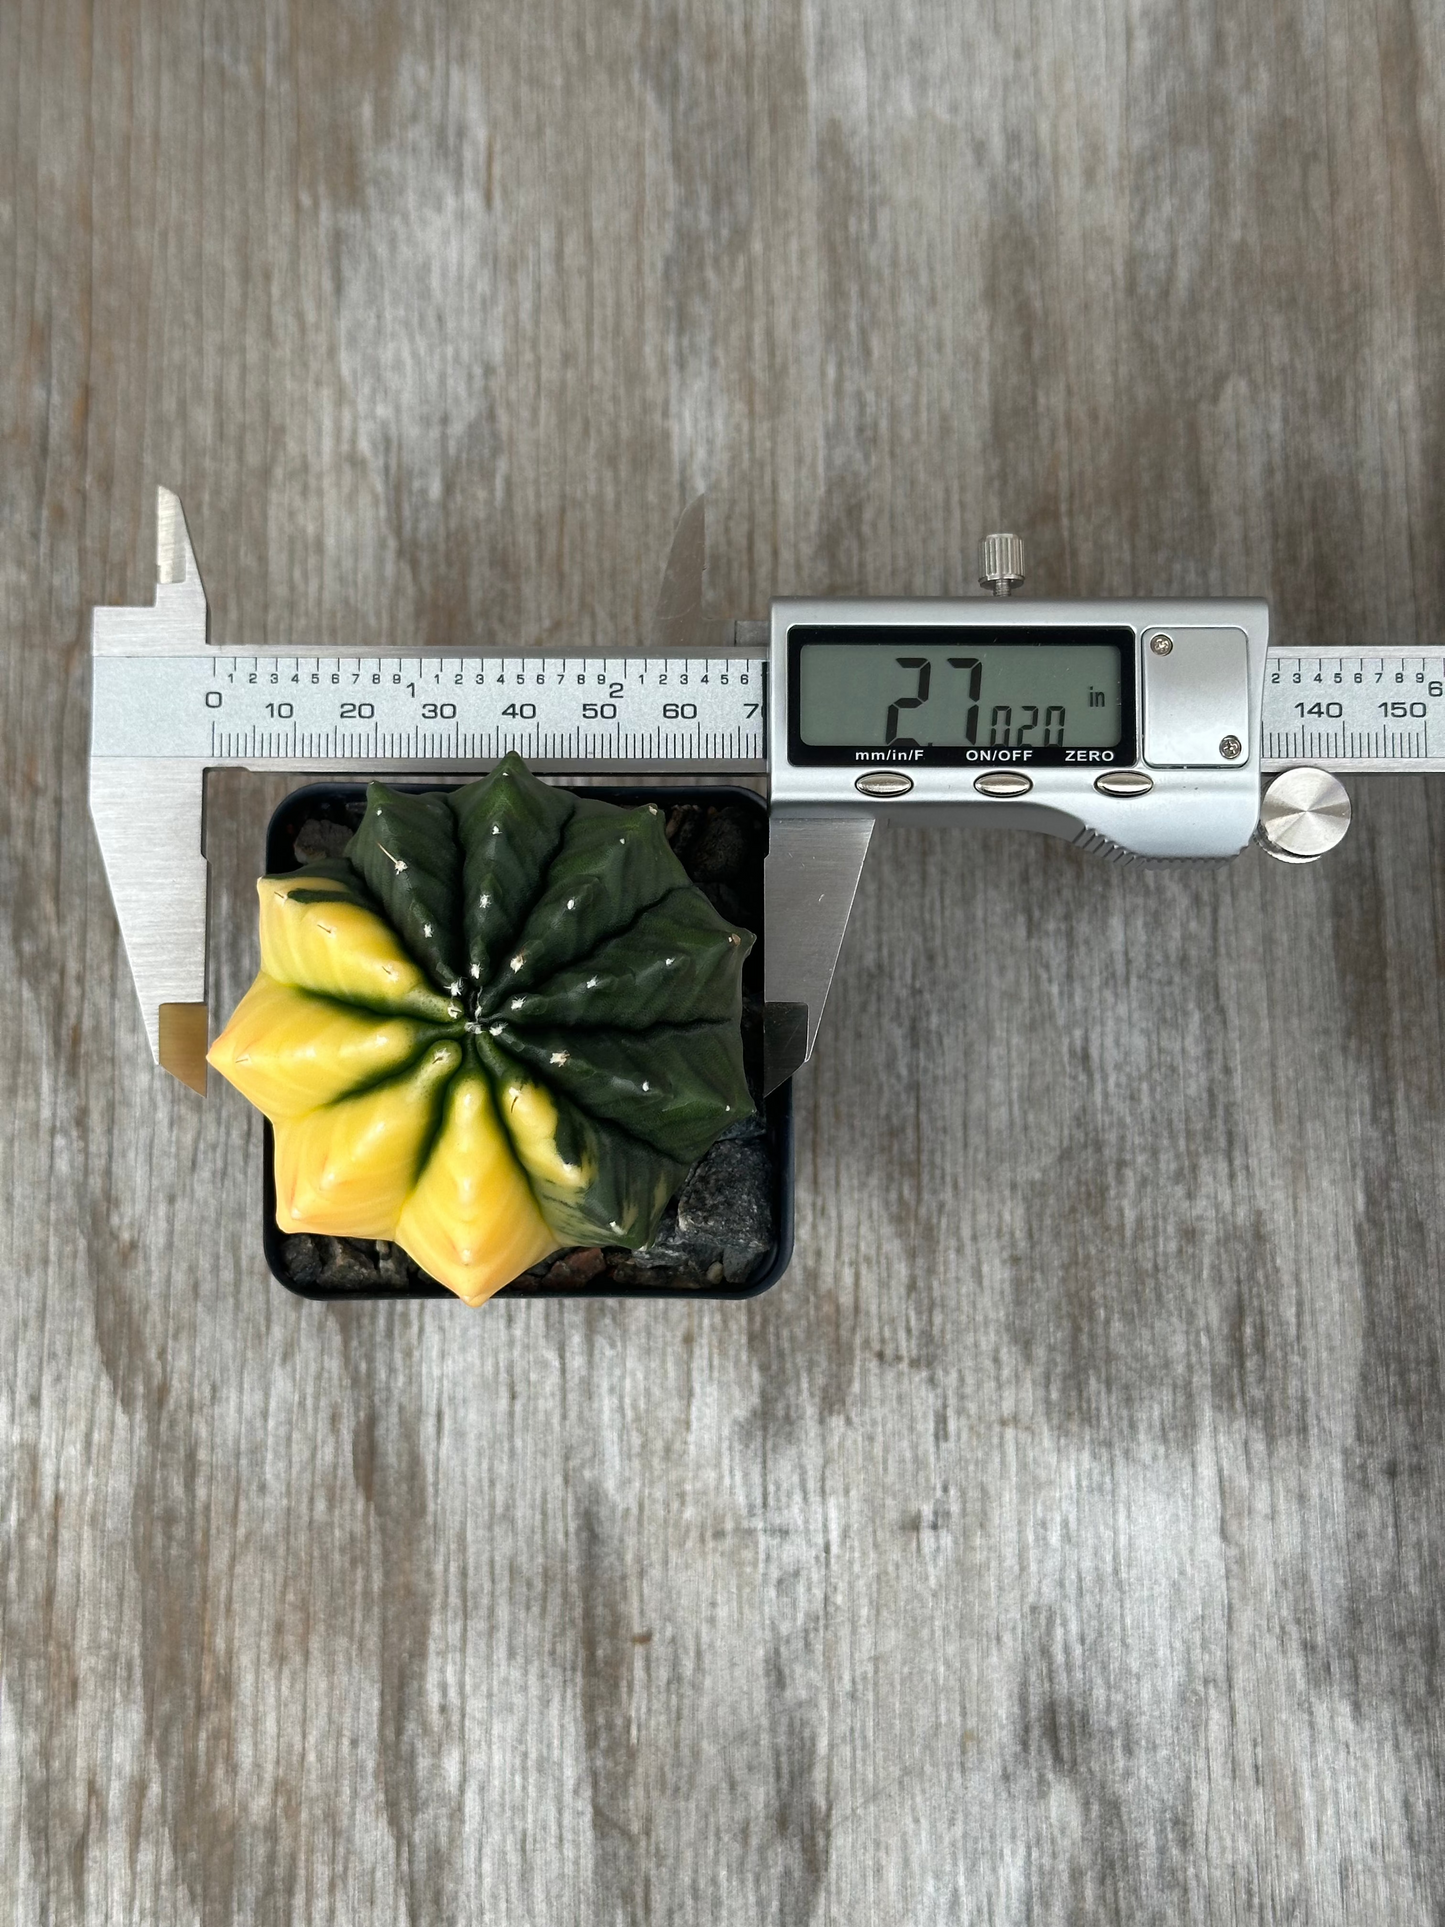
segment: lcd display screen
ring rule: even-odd
[[[804,760],[1073,761],[1077,751],[1118,751],[1133,740],[1132,631],[1105,630],[1001,632],[987,629],[899,628],[850,632],[817,628],[791,631],[790,736]]]
[[[971,644],[965,649],[952,642],[939,647],[861,648],[846,644],[811,644],[801,650],[799,734],[813,746],[888,746],[1113,747],[1120,741],[1120,654],[1115,646]]]

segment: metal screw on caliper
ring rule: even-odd
[[[1304,766],[1291,769],[1274,778],[1264,792],[1255,839],[1268,854],[1281,861],[1294,864],[1312,863],[1338,846],[1346,834],[1351,822],[1351,803],[1347,791],[1335,776],[1318,768]]]

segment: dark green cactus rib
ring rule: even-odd
[[[516,757],[507,757],[488,778],[453,793],[449,798],[463,855],[462,911],[468,959],[468,979],[473,986],[490,985],[499,962],[541,891],[567,824],[576,811],[576,799],[565,791],[536,781]]]
[[[479,1016],[500,1010],[516,994],[544,983],[561,969],[595,955],[608,940],[626,930],[641,912],[679,886],[690,887],[685,871],[667,843],[661,813],[652,805],[626,811],[596,803],[578,809],[566,826],[540,895],[506,954],[496,962],[495,977],[479,1007]]]
[[[751,1111],[741,1043],[741,972],[754,937],[723,920],[691,882],[666,841],[662,816],[654,806],[626,809],[578,798],[540,782],[511,755],[487,778],[450,794],[413,795],[370,784],[364,818],[342,861],[313,864],[285,881],[309,901],[351,901],[382,912],[415,962],[437,986],[464,1002],[471,1052],[488,1079],[504,1127],[550,1229],[564,1243],[645,1244],[688,1169],[725,1127]]]
[[[742,1073],[739,1025],[728,1024],[666,1025],[635,1031],[541,1027],[534,1030],[497,1022],[488,1032],[507,1054],[591,1116],[611,1122],[655,1149],[689,1163],[700,1157],[726,1125],[751,1110]]]
[[[543,986],[506,998],[505,1013],[514,1025],[611,1026],[631,1030],[672,1023],[734,1021],[738,987],[738,935],[696,887],[686,882],[643,911],[629,927],[610,939],[596,955],[556,971]]]
[[[346,859],[363,877],[412,957],[444,992],[461,994],[463,971],[459,908],[462,868],[454,818],[445,796],[397,793],[377,783],[369,786],[364,820],[346,848]]]

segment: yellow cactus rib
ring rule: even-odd
[[[462,1006],[437,992],[402,947],[389,925],[373,911],[341,899],[305,901],[317,888],[303,876],[296,879],[269,877],[258,880],[262,971],[278,982],[381,1012],[404,1014],[443,1025],[462,1017]]]
[[[390,1240],[435,1130],[444,1085],[461,1063],[462,1047],[449,1040],[436,1043],[405,1076],[276,1125],[277,1222],[282,1230]]]
[[[471,1067],[454,1079],[447,1093],[444,1120],[421,1175],[401,1211],[394,1237],[420,1266],[474,1307],[560,1246],[539,1212],[526,1178],[512,1154],[483,1074]]]
[[[556,1103],[546,1088],[516,1072],[501,1081],[498,1094],[500,1108],[514,1148],[542,1202],[555,1198],[570,1202],[586,1190],[596,1173],[583,1162],[567,1163],[557,1147],[558,1115]]]
[[[275,1124],[289,1120],[399,1072],[438,1037],[437,1027],[408,1017],[380,1018],[372,1012],[339,1003],[278,982],[263,972],[258,975],[208,1054],[208,1061]]]

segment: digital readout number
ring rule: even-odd
[[[918,672],[915,691],[895,698],[887,708],[884,744],[918,748],[914,738],[898,736],[900,712],[920,708],[929,700],[932,666],[926,657],[895,657],[898,666]],[[989,724],[988,746],[1020,746],[1033,739],[1031,733],[1040,726],[1038,705],[1018,704],[1023,721],[1013,722],[1013,705],[1001,704],[992,706]],[[968,699],[964,733],[967,745],[974,746],[978,741],[983,663],[977,656],[947,657],[948,668],[969,672]],[[1065,705],[1044,706],[1042,746],[1063,746],[1066,715]]]

